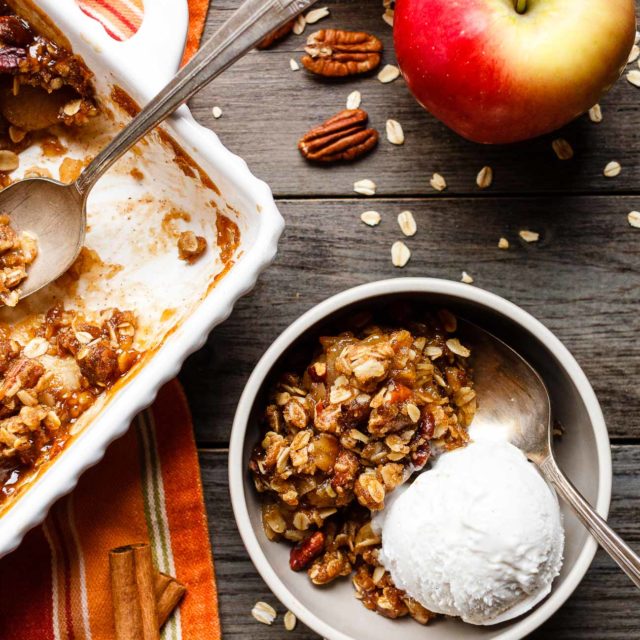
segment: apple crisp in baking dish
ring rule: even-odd
[[[222,200],[219,189],[181,146],[164,130],[156,130],[123,157],[92,191],[87,208],[87,242],[75,264],[58,281],[17,304],[20,284],[28,275],[28,268],[43,250],[35,237],[13,231],[9,218],[0,211],[0,300],[5,306],[0,311],[0,515],[9,508],[27,485],[94,419],[131,375],[140,370],[235,263],[241,232],[235,221],[236,212]],[[40,12],[22,16],[22,4],[0,0],[0,187],[23,177],[42,176],[71,182],[138,109],[134,100],[114,83],[104,87],[57,29]]]

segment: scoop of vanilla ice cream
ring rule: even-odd
[[[561,569],[565,535],[556,496],[533,466],[517,448],[503,441],[478,441],[451,452],[442,454],[431,469],[420,475],[411,486],[400,490],[373,523],[382,533],[381,563],[390,573],[395,585],[433,612],[462,617],[465,622],[482,625],[498,623],[526,612],[550,592],[552,582]]]

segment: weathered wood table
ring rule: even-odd
[[[240,301],[228,321],[214,331],[206,347],[188,361],[181,376],[191,402],[199,446],[217,574],[224,637],[228,639],[317,638],[301,624],[290,635],[284,631],[281,615],[271,628],[256,623],[249,613],[257,599],[277,604],[247,556],[233,520],[227,485],[227,445],[236,404],[251,369],[275,337],[300,314],[330,295],[360,283],[398,276],[432,276],[459,280],[464,269],[474,277],[475,284],[510,299],[540,319],[564,341],[588,375],[601,402],[610,432],[615,476],[610,521],[636,550],[640,547],[640,232],[628,226],[627,213],[640,208],[640,90],[622,79],[602,101],[603,121],[595,125],[584,115],[560,133],[575,149],[575,158],[561,163],[551,149],[552,136],[508,147],[482,147],[460,139],[416,105],[401,79],[384,86],[374,76],[345,82],[324,82],[289,67],[290,58],[299,59],[307,34],[319,27],[337,27],[369,31],[384,39],[384,63],[394,62],[391,30],[381,19],[381,0],[344,0],[327,3],[332,15],[301,37],[292,36],[271,50],[251,53],[194,100],[191,107],[199,121],[215,130],[228,148],[245,158],[256,175],[270,183],[287,224],[276,263],[262,276],[254,292]],[[627,639],[640,637],[640,597],[630,582],[601,551],[585,579],[564,608],[532,637],[542,639]],[[359,163],[334,167],[309,167],[296,150],[298,137],[344,107],[348,93],[359,89],[372,124],[382,132],[379,148]],[[418,235],[406,240],[413,257],[403,270],[392,267],[389,247],[402,236],[395,220],[398,212],[412,209],[418,224]],[[213,0],[206,31],[210,34],[239,4],[239,0]],[[387,118],[399,120],[406,134],[405,146],[392,146],[383,135]],[[372,178],[379,185],[376,197],[364,198],[353,193],[354,180]],[[495,174],[492,188],[480,192],[474,181],[482,166],[491,165]],[[369,208],[381,212],[383,222],[374,230],[363,225],[358,215]],[[430,188],[429,179],[436,170],[444,176],[449,187],[441,194]],[[540,232],[540,242],[527,245],[517,235],[522,228]],[[616,178],[604,178],[603,169],[611,159],[623,165]],[[508,252],[496,247],[501,235],[511,240]],[[217,104],[224,114],[215,121],[210,110]]]

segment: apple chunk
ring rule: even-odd
[[[58,122],[60,112],[64,105],[75,98],[77,94],[70,88],[64,87],[59,90],[49,93],[38,87],[23,85],[15,96],[11,87],[3,87],[0,91],[0,112],[10,124],[25,131],[31,131],[44,129]]]
[[[394,40],[399,65],[412,93],[425,108],[462,136],[482,143],[508,143],[534,137],[557,129],[593,106],[621,74],[634,41],[636,25],[634,0],[469,0],[454,2],[450,0],[397,0],[394,23]]]

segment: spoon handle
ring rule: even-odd
[[[316,0],[246,0],[203,46],[190,62],[150,102],[95,158],[86,168],[76,182],[76,188],[84,196],[108,168],[145,135],[170,115],[182,104],[251,49],[270,33],[313,4]]]
[[[640,588],[640,557],[620,538],[600,515],[596,512],[559,468],[552,456],[548,456],[541,464],[540,468],[544,476],[554,487],[558,493],[572,508],[577,516],[595,539],[629,577],[638,588]]]

